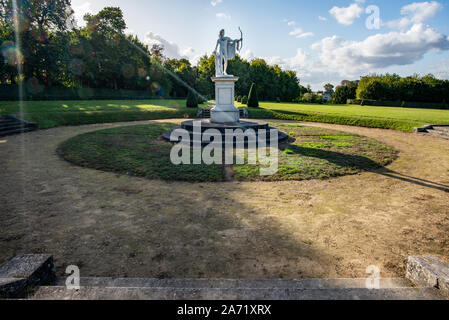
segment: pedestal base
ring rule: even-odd
[[[215,84],[215,89],[216,105],[211,111],[211,122],[214,123],[224,124],[225,123],[232,123],[239,122],[240,118],[240,113],[238,109],[234,106],[235,84],[239,78],[232,76],[223,76],[219,77],[213,77],[212,80]]]
[[[221,124],[228,123],[235,123],[240,121],[240,113],[238,109],[227,111],[215,110],[215,108],[211,110],[211,122],[214,123],[223,123]]]
[[[236,146],[236,141],[240,136],[244,141],[244,147],[248,148],[248,138],[246,135],[248,130],[250,130],[256,134],[256,146],[258,146],[258,137],[261,132],[265,132],[265,142],[264,146],[271,146],[274,144],[278,145],[287,141],[289,137],[286,133],[280,131],[273,127],[270,127],[267,122],[257,122],[241,121],[230,123],[214,123],[209,120],[190,120],[182,123],[181,126],[178,126],[171,130],[163,133],[162,137],[166,140],[175,143],[183,142],[179,134],[174,141],[171,138],[172,133],[177,130],[183,130],[188,132],[190,137],[190,141],[186,142],[192,145],[205,146],[211,144],[210,134],[210,130],[218,131],[221,133],[223,146],[229,145],[226,138],[227,135],[231,135],[234,137],[230,143],[232,146]],[[278,133],[275,137],[271,135],[273,129]],[[200,123],[200,127],[195,127],[194,125]],[[197,130],[196,135],[193,133]]]

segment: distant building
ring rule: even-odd
[[[334,93],[334,91],[327,91],[329,92],[324,92],[322,95],[323,99],[328,102],[330,102]]]

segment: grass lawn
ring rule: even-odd
[[[195,182],[218,182],[227,180],[226,175],[221,165],[173,165],[170,160],[170,153],[172,144],[162,140],[160,136],[163,132],[172,128],[174,124],[166,123],[157,123],[148,125],[129,126],[96,131],[80,135],[65,142],[59,147],[59,154],[65,159],[75,164],[96,169],[143,177],[151,179],[175,180]],[[271,176],[260,176],[261,164],[234,165],[234,179],[241,181],[257,181],[262,180],[271,181],[320,179],[346,175],[374,169],[387,165],[396,158],[396,151],[392,148],[384,145],[372,139],[327,129],[288,124],[278,124],[279,128],[288,133],[293,138],[291,143],[281,146],[279,153],[279,171]]]
[[[123,101],[23,101],[22,115],[26,120],[39,123],[41,129],[45,129],[60,126],[140,120],[150,120],[174,118],[191,118],[196,116],[197,110],[185,108],[185,100],[127,100]],[[341,105],[321,105],[286,103],[262,102],[259,109],[250,109],[250,118],[304,121],[330,123],[410,131],[415,127],[427,124],[449,124],[449,110],[420,109],[406,108]],[[0,102],[0,114],[14,114],[21,115],[19,103],[14,101]]]
[[[160,100],[120,100],[109,101],[105,100],[85,101],[23,101],[23,109],[21,114],[19,103],[15,101],[0,101],[0,114],[15,114],[23,118],[28,121],[38,123],[41,129],[46,129],[59,126],[90,124],[128,121],[151,120],[174,118],[194,118],[197,114],[197,109],[187,109],[185,100]]]
[[[329,123],[389,129],[412,132],[414,127],[418,127],[427,124],[449,124],[449,110],[384,107],[345,105],[326,105],[286,103],[262,102],[259,109],[250,109],[250,117],[264,119],[275,119]]]

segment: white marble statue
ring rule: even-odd
[[[243,39],[243,35],[240,29],[241,35],[241,39],[237,40],[233,40],[229,37],[225,37],[225,30],[221,30],[219,34],[219,38],[217,41],[216,47],[214,51],[216,68],[216,76],[219,77],[228,76],[227,71],[228,61],[235,57],[236,53],[241,50]]]

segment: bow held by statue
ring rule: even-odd
[[[237,52],[238,51],[240,51],[243,47],[243,33],[240,27],[239,26],[239,30],[241,34],[241,36],[240,40],[238,40]]]

